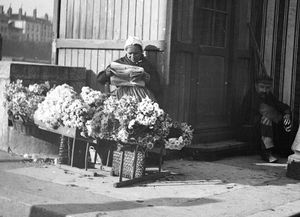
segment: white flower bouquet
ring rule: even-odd
[[[158,104],[147,97],[137,104],[137,107],[135,113],[135,117],[130,120],[128,126],[127,124],[126,131],[128,132],[128,136],[127,140],[133,142],[139,143],[139,144],[148,148],[148,149],[152,149],[155,145],[161,142],[166,138],[169,133],[169,129],[172,121],[166,113],[160,108]]]
[[[169,133],[169,128],[171,125],[171,120],[165,112],[159,107],[157,103],[148,98],[146,98],[139,102],[132,96],[125,95],[119,100],[113,96],[109,97],[104,103],[103,110],[97,111],[89,124],[90,128],[89,135],[103,139],[115,140],[124,143],[132,143],[141,145],[149,149],[153,148],[156,143],[165,139]]]
[[[60,126],[60,125],[64,125],[62,120],[66,120],[70,121],[69,118],[70,114],[66,113],[68,107],[72,104],[74,100],[78,98],[77,94],[72,87],[66,84],[65,84],[54,87],[47,94],[44,101],[38,105],[38,108],[35,113],[35,118],[38,120],[42,121],[47,127],[54,128],[54,129]]]
[[[181,150],[182,148],[191,144],[193,136],[193,129],[188,125],[184,121],[184,123],[173,122],[171,127],[170,128],[170,132],[168,136],[165,140],[165,145],[166,149],[170,149]]]
[[[117,120],[115,116],[115,112],[117,109],[118,105],[118,101],[116,97],[112,96],[110,96],[103,102],[103,106],[99,107],[94,114],[92,119],[88,121],[87,121],[86,125],[88,133],[88,136],[96,138],[104,139],[109,140],[116,140],[117,138],[117,132],[120,126],[120,124],[118,120]]]
[[[22,120],[24,122],[33,122],[33,118],[34,114],[38,107],[38,104],[43,101],[47,92],[50,88],[49,81],[41,84],[33,84],[25,87],[22,80],[18,80],[15,82],[13,82],[5,86],[5,90],[4,94],[5,100],[5,105],[10,118]]]
[[[87,136],[88,132],[88,127],[91,120],[97,110],[102,110],[104,101],[107,97],[99,91],[94,90],[88,87],[82,87],[82,90],[80,94],[77,94],[73,88],[66,84],[56,86],[56,87],[50,90],[45,99],[39,106],[35,114],[35,118],[41,121],[48,127],[56,129],[61,126],[72,128],[78,128],[81,132],[81,136]]]

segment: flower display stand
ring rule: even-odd
[[[160,150],[159,155],[160,158],[158,166],[158,171],[151,174],[146,174],[146,165],[145,163],[147,150],[143,147],[137,144],[127,144],[123,143],[118,145],[118,150],[114,151],[111,175],[119,175],[119,182],[114,183],[114,187],[118,188],[119,187],[123,187],[128,186],[142,182],[156,179],[161,178],[169,174],[169,172],[161,172],[162,159],[163,149],[163,144],[158,147]],[[128,180],[123,181],[123,177],[128,178]]]
[[[76,128],[63,127],[61,126],[55,129],[47,127],[44,123],[38,120],[34,120],[35,123],[40,129],[44,130],[61,135],[60,149],[59,151],[62,156],[60,156],[62,159],[61,163],[66,163],[66,157],[68,160],[68,164],[73,167],[76,159],[75,151],[76,147],[76,142],[78,141],[82,141],[85,145],[86,146],[84,158],[84,167],[86,171],[88,167],[88,155],[89,149],[91,145],[97,143],[97,141],[92,138],[88,138],[84,137],[81,136],[79,130]],[[62,147],[65,146],[67,142],[67,153],[66,152],[66,147]],[[72,145],[71,144],[71,139],[73,140]]]

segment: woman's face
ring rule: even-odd
[[[126,54],[129,59],[133,62],[138,62],[140,59],[141,61],[142,55],[143,57],[141,47],[138,45],[134,45],[132,46],[128,46],[126,49]]]

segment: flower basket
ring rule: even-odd
[[[23,120],[13,119],[12,118],[13,129],[19,133],[19,134],[26,135],[35,135],[36,131],[37,131],[37,127],[34,123],[30,122],[24,122]]]
[[[145,168],[145,150],[144,150],[140,147],[139,147],[135,150],[136,146],[137,145],[123,145],[120,151],[120,148],[117,150],[113,152],[113,160],[112,164],[111,175],[115,176],[119,176],[120,174],[120,170],[122,158],[122,154],[124,153],[123,168],[122,177],[129,178],[129,179],[136,178],[143,176]],[[135,170],[135,174],[134,172],[134,168],[135,152],[136,150],[137,152],[136,165]]]

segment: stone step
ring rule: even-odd
[[[227,140],[225,141],[221,141],[208,143],[204,143],[194,144],[188,147],[186,147],[182,150],[183,152],[183,156],[186,157],[190,157],[194,160],[205,161],[211,161],[218,160],[223,158],[235,156],[240,155],[245,155],[254,154],[255,152],[255,146],[252,144],[235,140]]]

